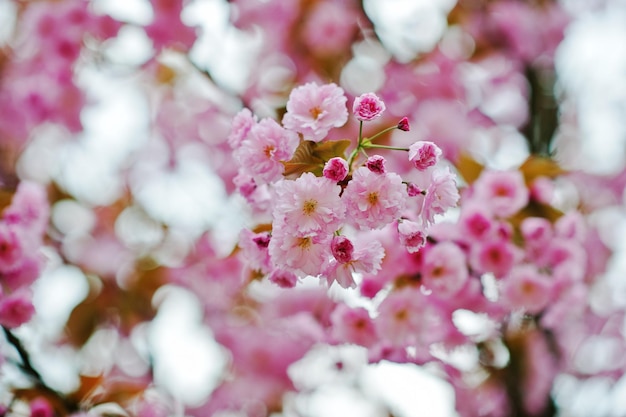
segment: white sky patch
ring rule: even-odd
[[[584,14],[568,28],[565,40],[560,47],[557,57],[557,66],[561,81],[577,102],[582,146],[581,154],[586,156],[578,162],[579,167],[585,170],[598,173],[612,173],[623,167],[626,162],[626,126],[623,122],[626,118],[626,32],[626,8],[613,1],[612,6],[603,11]]]
[[[194,295],[183,289],[170,287],[162,289],[157,293],[156,298],[163,297],[157,316],[150,325],[149,338],[155,358],[155,382],[169,390],[175,396],[188,404],[195,405],[204,400],[209,393],[215,388],[224,369],[226,358],[222,349],[215,341],[209,329],[202,324],[202,307]]]
[[[448,384],[422,369],[414,365],[408,364],[398,364],[387,362],[381,362],[380,364],[371,366],[365,370],[362,380],[362,385],[366,393],[381,399],[390,406],[395,415],[405,417],[447,417],[454,416],[454,395],[452,389]]]
[[[447,11],[454,5],[455,1],[441,0],[437,1],[427,0],[366,0],[364,4],[366,12],[375,25],[376,32],[389,51],[401,62],[410,60],[420,53],[428,51],[439,41],[447,25]]]

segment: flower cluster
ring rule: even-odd
[[[408,159],[416,168],[410,184],[398,174],[387,169],[383,155],[370,155],[360,164],[357,157],[371,150],[390,148],[373,142],[383,131],[367,138],[360,134],[350,156],[338,155],[319,161],[324,166],[317,176],[312,172],[301,172],[297,178],[286,178],[283,171],[303,143],[333,143],[326,138],[330,130],[347,122],[346,96],[341,88],[334,84],[321,85],[309,83],[292,90],[281,126],[272,119],[259,120],[247,109],[242,109],[234,119],[229,141],[240,166],[239,178],[248,178],[249,182],[239,185],[240,192],[253,204],[252,193],[262,185],[271,197],[267,210],[272,216],[271,233],[262,238],[249,232],[242,236],[243,259],[252,261],[251,267],[268,276],[270,280],[290,286],[294,284],[293,278],[285,280],[286,273],[293,277],[318,276],[331,284],[335,281],[344,288],[356,286],[355,274],[376,274],[386,253],[379,241],[364,236],[368,232],[392,226],[398,229],[399,241],[410,253],[418,251],[426,242],[429,227],[434,223],[436,216],[455,206],[459,197],[454,176],[449,169],[440,167],[441,150],[432,142],[417,142],[406,149],[396,149],[408,153]],[[385,103],[374,93],[365,93],[354,100],[352,114],[362,124],[381,116],[385,109]],[[409,130],[408,121],[402,120],[387,130]],[[425,187],[415,194],[415,182]]]
[[[40,185],[30,182],[21,182],[9,206],[4,209],[0,223],[0,325],[10,328],[15,328],[29,321],[34,313],[32,298],[31,284],[39,277],[43,262],[40,252],[43,236],[46,230],[48,219],[48,201],[44,190]]]

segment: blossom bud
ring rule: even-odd
[[[397,126],[398,129],[404,131],[409,131],[410,129],[409,123],[407,117],[403,117],[399,122]]]
[[[410,197],[413,197],[418,195],[423,194],[423,192],[416,184],[412,183],[408,183],[407,186],[407,192]]]
[[[400,222],[399,221],[397,229],[399,234],[400,241],[406,248],[409,253],[415,253],[426,244],[426,235],[423,223],[406,220],[404,220]]]
[[[348,173],[348,164],[346,160],[342,158],[338,157],[334,157],[329,160],[325,165],[323,171],[323,176],[328,179],[337,182],[341,181],[345,179]]]
[[[366,163],[366,167],[371,171],[377,174],[383,174],[386,172],[385,165],[385,158],[379,155],[375,155],[370,157],[369,157]]]
[[[334,236],[331,243],[331,250],[333,255],[338,262],[342,263],[346,263],[352,260],[354,250],[354,246],[350,240],[344,236]]]
[[[358,120],[363,121],[370,121],[379,117],[385,111],[386,107],[383,101],[373,93],[365,93],[356,98],[353,104],[353,113]]]

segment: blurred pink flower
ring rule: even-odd
[[[474,193],[473,198],[488,206],[496,216],[505,218],[511,216],[516,213],[527,205],[529,200],[529,193],[524,181],[523,175],[518,171],[483,171],[478,179],[474,182]]]
[[[425,287],[433,291],[438,297],[447,298],[451,297],[462,289],[469,277],[465,253],[455,244],[451,242],[443,242],[429,248],[424,254],[422,269],[422,281]]]

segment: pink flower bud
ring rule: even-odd
[[[409,131],[410,129],[409,123],[407,117],[403,117],[399,122],[397,126],[398,129],[404,131]]]
[[[423,192],[416,184],[412,183],[408,183],[407,186],[407,192],[410,197],[413,197],[418,195],[423,194]]]
[[[415,166],[418,170],[423,171],[437,163],[442,153],[441,149],[438,146],[431,142],[425,141],[417,141],[409,147],[409,160],[412,161]]]
[[[331,243],[331,247],[332,253],[336,260],[341,263],[346,263],[352,260],[354,250],[354,246],[350,240],[344,236],[334,236]]]
[[[366,163],[366,167],[371,171],[377,174],[383,174],[386,172],[385,165],[385,158],[379,155],[375,155],[370,157],[369,157]]]
[[[421,222],[417,222],[406,220],[404,220],[398,223],[398,231],[401,244],[406,247],[407,251],[410,253],[415,253],[426,244],[426,235],[424,226]]]
[[[373,93],[365,93],[356,98],[353,104],[353,113],[358,120],[365,121],[370,121],[379,117],[385,111],[386,107],[383,101]]]
[[[328,179],[337,182],[341,181],[345,179],[348,173],[348,164],[346,160],[342,158],[338,157],[334,157],[329,160],[325,165],[323,171],[323,176]]]

